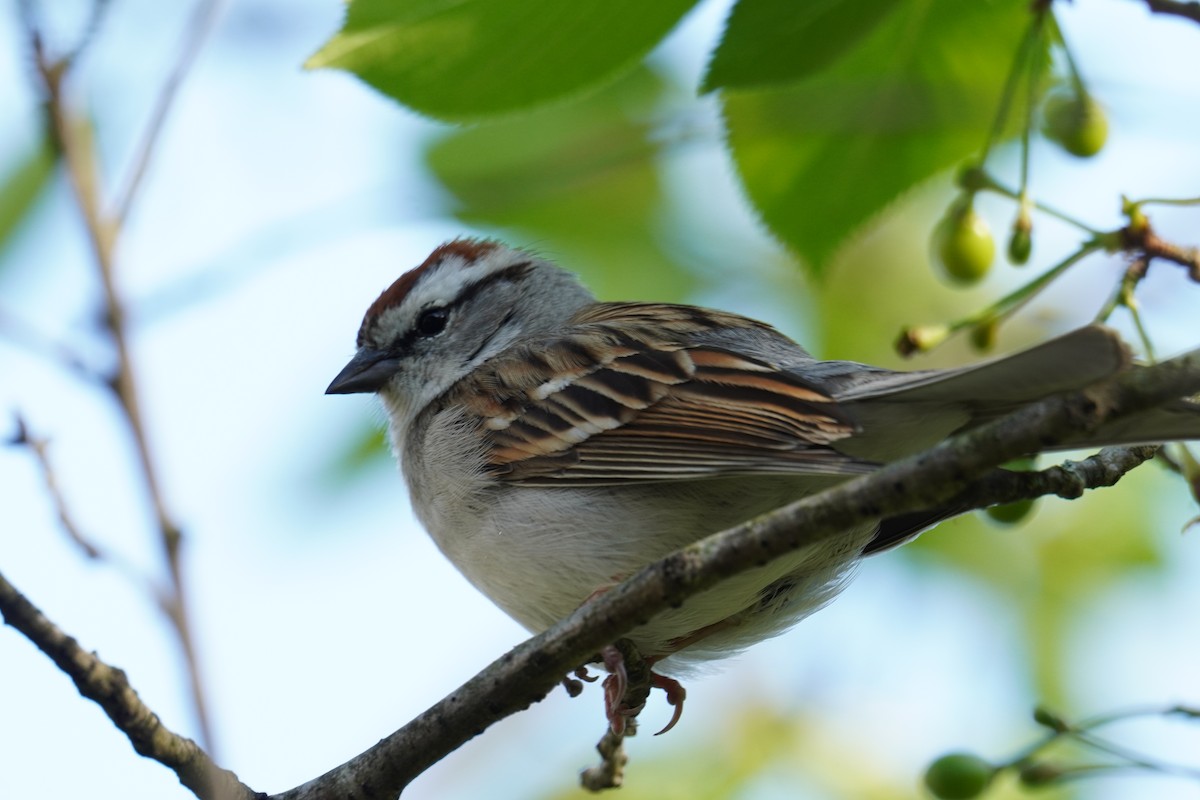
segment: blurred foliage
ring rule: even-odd
[[[863,41],[828,67],[797,83],[764,91],[727,93],[725,106],[730,148],[749,198],[771,230],[808,262],[809,268],[820,274],[850,235],[913,186],[978,150],[985,140],[1015,48],[1029,22],[1028,2],[976,3],[940,0],[921,4],[910,3],[877,26]]]
[[[337,444],[334,458],[323,465],[318,476],[321,484],[340,487],[357,478],[367,469],[382,464],[389,458],[389,443],[386,427],[377,423],[370,423],[356,430],[352,436]]]
[[[659,164],[668,143],[653,137],[653,122],[661,109],[679,98],[672,86],[644,67],[582,102],[549,108],[487,125],[453,131],[431,144],[426,159],[433,176],[457,199],[456,217],[479,228],[510,230],[512,238],[572,266],[599,296],[632,299],[684,300],[693,288],[693,280],[662,241],[654,223],[667,201]]]
[[[17,156],[5,175],[0,178],[0,254],[3,253],[11,238],[18,230],[25,219],[31,212],[53,178],[57,161],[57,151],[48,136],[43,136],[27,150]]]
[[[1070,646],[1067,635],[1099,596],[1133,572],[1164,568],[1157,526],[1147,512],[1171,485],[1162,470],[1150,466],[1125,476],[1117,490],[1100,490],[1072,502],[1046,498],[1020,526],[998,528],[985,522],[983,512],[949,521],[901,550],[910,557],[947,566],[989,588],[1004,607],[1018,611],[1029,649],[1025,656],[1028,681],[1041,701],[1068,708],[1070,703],[1066,657]]]
[[[916,797],[915,783],[872,768],[871,759],[853,742],[832,735],[823,720],[764,704],[745,708],[729,718],[706,748],[691,747],[657,758],[640,757],[627,768],[625,785],[619,790],[622,800],[715,800],[746,797],[850,797],[866,800]],[[546,800],[581,800],[597,796],[578,788],[548,795]]]
[[[598,296],[609,298],[684,301],[697,289],[697,278],[656,225],[669,201],[660,166],[669,143],[655,139],[652,125],[663,107],[678,101],[678,92],[659,75],[642,67],[580,102],[546,109],[482,126],[452,130],[428,144],[425,158],[432,174],[453,197],[456,217],[480,229],[505,229],[509,239],[569,265]],[[338,451],[329,476],[340,482],[388,456],[387,442],[377,424],[369,423]]]
[[[702,88],[720,90],[731,153],[750,201],[774,234],[820,274],[851,235],[917,183],[978,150],[986,138],[1014,49],[1031,20],[1028,0],[902,2],[891,0],[849,3],[824,0],[799,6],[791,0],[742,0],[735,5]],[[672,28],[692,3],[666,2],[625,7],[588,2],[561,6],[545,0],[470,0],[463,2],[353,0],[344,27],[309,63],[347,69],[378,89],[429,116],[459,120],[492,118],[585,90],[635,65],[638,57]],[[551,133],[546,153],[551,159],[568,153]],[[518,135],[519,123],[495,136]]]
[[[424,114],[446,120],[468,120],[512,112],[593,87],[636,65],[694,4],[697,0],[573,0],[567,4],[556,0],[406,0],[357,0],[349,5],[344,27],[307,62],[309,67],[335,67],[349,70],[377,89]]]

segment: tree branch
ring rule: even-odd
[[[1147,259],[1154,258],[1164,259],[1188,268],[1188,275],[1190,280],[1200,283],[1200,248],[1194,247],[1184,247],[1162,239],[1152,231],[1147,231],[1141,243],[1141,250]]]
[[[1128,472],[1155,456],[1159,449],[1159,445],[1143,445],[1131,447],[1108,447],[1080,462],[1067,461],[1044,470],[1017,471],[995,470],[972,482],[968,488],[954,497],[948,505],[970,509],[1034,499],[1049,495],[1072,499],[1080,497],[1086,490],[1113,486]]]
[[[1147,6],[1151,12],[1182,17],[1200,23],[1200,3],[1193,0],[1144,0]]]
[[[81,694],[97,703],[120,730],[124,732],[138,753],[162,763],[176,773],[181,783],[203,800],[261,800],[267,796],[254,792],[239,781],[236,775],[217,766],[195,742],[171,732],[141,700],[122,670],[109,666],[87,651],[44,616],[37,608],[0,574],[0,614],[6,624],[20,631],[72,679]]]
[[[223,9],[224,0],[200,0],[195,7],[186,29],[176,62],[167,77],[160,91],[150,118],[137,149],[124,187],[115,202],[111,215],[117,224],[123,224],[127,217],[155,148],[165,121],[182,84]]]

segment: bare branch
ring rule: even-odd
[[[1194,247],[1185,247],[1163,240],[1150,230],[1145,235],[1141,248],[1146,258],[1159,258],[1167,260],[1188,268],[1188,274],[1191,281],[1200,282],[1200,248]]]
[[[46,112],[65,164],[76,202],[81,212],[104,294],[106,325],[116,350],[117,367],[112,386],[135,446],[141,473],[157,521],[158,537],[169,580],[169,591],[162,594],[161,604],[172,623],[185,658],[194,709],[198,722],[202,741],[211,749],[213,741],[186,604],[186,593],[180,559],[182,533],[167,508],[151,452],[141,410],[129,340],[126,310],[116,284],[114,256],[119,232],[119,220],[106,215],[100,207],[101,190],[97,155],[88,127],[75,119],[65,96],[64,83],[70,72],[70,61],[49,57],[28,2],[22,4],[22,19],[44,95]]]
[[[623,783],[625,767],[628,761],[624,748],[624,734],[616,734],[608,728],[595,748],[601,757],[600,765],[584,770],[580,777],[582,787],[593,792],[620,787]]]
[[[92,7],[78,40],[66,58],[67,62],[73,62],[82,56],[85,50],[91,45],[100,29],[105,16],[111,5],[110,0],[92,0]]]
[[[55,340],[45,335],[30,324],[4,309],[0,309],[0,335],[16,345],[20,346],[33,353],[48,358],[69,371],[90,381],[106,383],[107,379],[92,368],[82,355],[66,344]]]
[[[1147,6],[1151,12],[1182,17],[1200,23],[1200,3],[1193,0],[1145,0]]]
[[[123,224],[136,197],[143,177],[159,138],[163,126],[181,86],[220,14],[224,5],[224,0],[199,0],[188,23],[177,60],[162,87],[148,123],[143,133],[123,189],[116,200],[112,212],[112,218],[117,225]]]
[[[261,800],[267,796],[253,791],[240,782],[236,775],[217,766],[195,742],[170,731],[139,697],[122,670],[107,665],[48,620],[37,608],[0,574],[0,611],[5,623],[20,631],[73,680],[80,693],[100,705],[119,730],[125,733],[136,751],[165,765],[177,774],[182,784],[203,800]]]
[[[63,493],[49,456],[49,442],[44,438],[32,432],[22,415],[18,413],[16,417],[16,433],[10,440],[11,444],[26,448],[34,460],[60,524],[67,536],[81,551],[86,558],[102,562],[112,567],[127,578],[131,584],[144,591],[161,607],[164,593],[150,580],[141,574],[137,568],[116,553],[105,548],[84,533],[71,510]]]
[[[1051,495],[1069,499],[1079,498],[1086,490],[1113,486],[1128,472],[1154,457],[1160,448],[1156,444],[1130,447],[1109,447],[1080,462],[1069,461],[1043,470],[1020,471],[996,470],[981,477],[951,500],[950,505],[965,508],[978,508],[996,504],[1004,504]]]
[[[25,447],[31,454],[38,468],[51,501],[63,530],[67,533],[68,537],[83,553],[88,559],[99,560],[106,558],[104,551],[83,534],[68,507],[48,457],[46,440],[31,433],[23,417],[19,413],[16,417],[17,432],[12,440],[13,444]]]

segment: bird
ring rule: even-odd
[[[599,302],[574,274],[535,253],[490,240],[460,238],[439,246],[418,266],[404,273],[369,305],[358,331],[355,354],[327,387],[327,394],[375,393],[382,400],[391,438],[415,513],[441,551],[476,588],[530,632],[541,632],[646,565],[704,537],[932,446],[946,437],[1051,395],[1082,388],[1134,367],[1129,350],[1114,331],[1099,325],[1083,327],[1022,352],[959,368],[902,372],[850,361],[822,361],[768,324],[737,314],[696,306],[649,302]],[[670,729],[682,708],[683,687],[674,677],[778,634],[833,599],[863,557],[897,546],[962,509],[938,508],[864,523],[713,586],[643,623],[628,634],[676,709]],[[1200,404],[1183,399],[1063,443],[1069,448],[1200,438]],[[609,719],[620,726],[622,685],[619,679],[606,687]],[[619,676],[621,661],[606,650],[604,663]]]

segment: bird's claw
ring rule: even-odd
[[[654,735],[661,735],[672,729],[677,723],[681,717],[686,696],[686,690],[679,682],[671,678],[651,672],[652,686],[664,690],[668,704],[674,708],[673,716],[666,726]]]
[[[645,707],[644,701],[632,708],[624,703],[629,686],[629,678],[622,653],[615,646],[609,645],[600,652],[606,669],[610,673],[603,683],[606,715],[612,733],[617,736],[625,735],[637,716]],[[672,729],[681,718],[686,691],[679,682],[669,677],[650,671],[650,686],[665,691],[667,701],[674,709],[672,717],[666,726],[654,735],[660,735]]]

